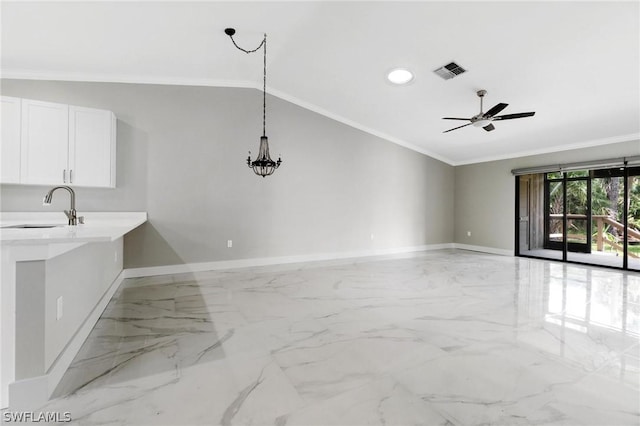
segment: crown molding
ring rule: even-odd
[[[462,161],[455,161],[418,145],[398,138],[329,111],[314,104],[300,99],[285,92],[267,86],[267,92],[271,95],[351,127],[387,141],[425,155],[452,166],[459,166],[531,156],[578,149],[629,141],[640,140],[640,133],[635,133],[585,141],[572,144],[533,150],[516,152],[500,155],[474,158]],[[0,78],[9,79],[41,80],[87,82],[170,85],[239,88],[246,88],[262,90],[262,86],[257,81],[185,78],[169,76],[143,77],[136,75],[117,75],[58,72],[46,72],[31,70],[10,70],[0,70]]]
[[[62,81],[87,82],[172,85],[243,88],[249,88],[262,91],[262,85],[254,81],[183,78],[168,76],[144,77],[133,75],[107,75],[78,73],[52,72],[46,72],[27,70],[1,70],[0,78],[9,79],[41,80]],[[356,129],[451,165],[453,165],[454,161],[414,144],[392,136],[357,122],[333,113],[314,104],[302,100],[285,92],[267,86],[267,93],[271,95]]]
[[[450,165],[458,166],[482,163],[487,162],[504,160],[551,153],[574,150],[617,143],[638,141],[638,147],[640,153],[640,133],[631,133],[633,134],[622,135],[585,141],[567,145],[563,145],[535,150],[522,151],[515,153],[477,158],[460,162],[454,162]]]

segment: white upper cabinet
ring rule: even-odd
[[[22,126],[21,149],[21,183],[32,184],[58,184],[67,183],[68,147],[68,105],[62,104],[22,99]]]
[[[103,110],[71,106],[69,106],[69,180],[72,185],[99,187],[115,187],[115,142],[116,118],[112,112]]]
[[[41,185],[64,185],[94,187],[115,187],[116,156],[116,116],[110,111],[25,99],[2,97],[2,166],[1,183],[15,183]]]
[[[2,108],[1,111],[1,136],[2,140],[0,146],[1,150],[0,155],[1,160],[0,169],[0,182],[7,183],[20,183],[20,171],[21,163],[20,158],[21,140],[21,98],[3,97],[1,99]]]

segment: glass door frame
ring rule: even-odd
[[[566,260],[566,253],[570,252],[591,253],[591,172],[583,176],[571,176],[566,172],[560,172],[563,177],[553,178],[549,178],[549,173],[544,173],[544,249],[563,250],[563,260]],[[567,212],[568,208],[567,191],[567,183],[576,181],[584,181],[586,184],[586,210],[584,219],[580,218],[578,220],[585,220],[585,229],[586,243],[569,242],[568,234],[569,220],[576,220],[569,217],[571,213]],[[562,241],[551,241],[549,237],[550,233],[550,187],[552,183],[562,183],[562,203]]]
[[[564,173],[561,178],[553,179],[549,179],[549,173],[545,173],[544,176],[544,241],[544,249],[560,250],[564,250],[564,244],[566,240],[566,221],[563,219],[566,211],[566,189],[564,183]],[[556,241],[551,241],[550,236],[551,229],[550,225],[551,221],[550,213],[551,193],[551,185],[554,183],[560,183],[562,191],[562,213],[563,217],[562,222],[562,239],[560,242]]]
[[[640,177],[640,166],[624,167],[624,201],[623,206],[624,228],[623,239],[624,237],[623,252],[623,270],[640,271],[640,269],[629,269],[629,252],[630,238],[628,230],[629,230],[629,213],[630,205],[629,207],[630,193],[631,189],[629,184],[631,181],[630,177],[636,176]]]

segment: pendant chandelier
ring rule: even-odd
[[[224,31],[230,38],[236,48],[248,54],[255,52],[263,47],[263,133],[260,139],[259,151],[257,157],[253,162],[251,159],[251,154],[250,150],[247,160],[248,167],[252,168],[255,174],[265,177],[271,175],[281,165],[282,161],[279,157],[277,162],[271,159],[269,151],[268,137],[266,135],[266,58],[267,38],[266,34],[258,47],[252,50],[246,50],[237,45],[233,37],[236,31],[232,28],[228,28]]]

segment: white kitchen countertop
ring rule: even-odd
[[[67,218],[63,212],[0,212],[0,242],[3,246],[41,244],[112,241],[120,237],[147,221],[147,212],[80,212],[76,215],[85,217],[85,223],[74,226],[67,225]],[[5,228],[8,226],[25,224],[58,225],[51,228]]]
[[[0,347],[0,406],[5,406],[8,400],[29,401],[33,398],[40,398],[45,401],[57,384],[115,290],[121,281],[116,279],[109,289],[105,301],[88,327],[83,324],[67,344],[71,348],[63,351],[47,373],[36,377],[19,377],[16,372],[17,341],[30,333],[36,333],[43,341],[34,347],[37,352],[34,356],[45,359],[45,313],[30,311],[40,305],[31,300],[41,301],[43,308],[46,295],[45,287],[50,282],[44,275],[19,281],[18,268],[19,263],[34,261],[46,261],[89,244],[107,244],[120,238],[147,220],[147,212],[78,212],[78,216],[84,216],[85,223],[75,226],[67,226],[68,220],[63,212],[59,210],[42,212],[0,212]],[[92,258],[92,266],[111,264],[110,268],[122,269],[122,257],[118,261],[117,254],[115,258],[98,261]],[[5,228],[9,225],[58,225],[51,228]],[[23,320],[39,314],[42,321],[36,323]],[[18,292],[18,285],[29,283],[28,290]],[[57,308],[61,315],[62,295],[59,295]],[[9,396],[10,384],[19,390]],[[96,285],[89,282],[81,282],[73,285]],[[27,307],[29,311],[18,314],[19,310]],[[81,329],[84,337],[75,339]],[[103,303],[100,295],[95,302]],[[122,241],[117,246],[122,248]],[[96,281],[102,279],[97,276]]]

